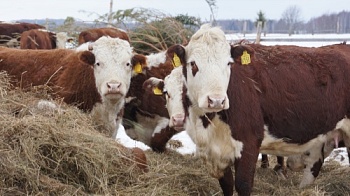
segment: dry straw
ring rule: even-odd
[[[182,155],[171,149],[162,154],[146,151],[148,172],[141,171],[134,162],[130,150],[117,142],[96,131],[88,114],[84,113],[72,106],[67,106],[59,100],[51,100],[48,87],[39,87],[33,88],[28,92],[12,88],[9,83],[9,79],[6,74],[0,72],[0,195],[121,195],[125,196],[144,195],[175,195],[179,196],[196,195],[222,195],[218,181],[210,176],[203,162],[191,155]],[[298,188],[303,172],[294,172],[288,171],[288,178],[285,180],[276,175],[272,168],[277,163],[274,158],[270,163],[271,167],[267,169],[260,168],[258,162],[254,183],[253,195],[306,195],[310,196],[337,195],[350,195],[350,178],[348,166],[341,166],[336,162],[331,162],[324,166],[315,183],[303,189]],[[54,107],[46,102],[40,102],[42,99],[52,101]]]

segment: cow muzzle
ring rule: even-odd
[[[215,95],[211,95],[207,97],[208,107],[210,109],[225,109],[226,96]]]
[[[183,114],[175,114],[177,115],[173,115],[171,118],[171,125],[169,126],[172,126],[176,131],[180,131],[184,130],[185,115]]]
[[[121,83],[119,82],[108,82],[107,84],[108,94],[117,94],[121,93],[120,91]]]

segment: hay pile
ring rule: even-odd
[[[222,195],[218,181],[210,176],[202,161],[197,159],[190,155],[182,155],[174,151],[170,150],[163,154],[146,151],[148,172],[144,172],[137,167],[129,150],[113,140],[96,131],[89,116],[74,107],[68,106],[58,100],[54,102],[57,107],[51,110],[46,108],[38,107],[38,99],[51,99],[44,88],[35,88],[30,92],[25,93],[19,90],[9,90],[8,76],[0,72],[0,177],[0,195],[121,195],[125,196],[144,195],[176,195],[181,196],[194,195]],[[254,183],[253,195],[303,195],[307,196],[340,195],[350,195],[350,182],[349,167],[340,166],[337,162],[332,162],[324,166],[315,183],[303,189],[298,188],[303,172],[294,172],[288,171],[288,179],[284,180],[277,176],[272,169],[276,163],[275,159],[270,161],[270,169],[261,169],[258,162]]]

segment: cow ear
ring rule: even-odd
[[[249,46],[245,45],[232,45],[231,48],[231,56],[236,64],[245,65],[249,65],[251,62],[254,55],[254,49]]]
[[[161,79],[159,79],[154,77],[150,77],[150,78],[146,80],[143,84],[143,88],[146,92],[155,94],[156,95],[161,95],[163,94],[164,86],[164,81]]]
[[[132,57],[131,62],[132,66],[135,74],[142,73],[143,70],[147,67],[146,58],[144,55],[138,54],[136,54]]]
[[[95,56],[92,52],[88,51],[82,51],[81,53],[80,51],[79,58],[79,59],[85,63],[89,64],[90,65],[94,65],[95,61]]]
[[[177,44],[168,48],[167,53],[168,56],[171,57],[172,62],[174,67],[179,67],[177,66],[185,65],[186,60],[185,59],[185,51],[184,47],[178,44]]]

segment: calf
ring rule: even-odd
[[[129,37],[125,31],[115,28],[96,28],[92,29],[88,29],[81,32],[80,33],[78,39],[79,46],[80,45],[84,43],[97,41],[96,40],[103,36],[108,36],[114,38],[119,38],[127,41],[130,42]]]
[[[25,31],[21,34],[21,38],[20,47],[22,49],[57,49],[55,48],[61,49],[65,48],[65,44],[67,39],[67,34],[62,32],[56,34],[56,33],[40,29],[30,29],[32,30]]]
[[[107,132],[108,135],[115,136],[121,120],[121,114],[117,115],[121,110],[124,105],[124,100],[130,85],[133,66],[132,62],[137,63],[133,58],[132,48],[127,41],[116,38],[103,37],[90,45],[90,51],[76,51],[67,49],[45,50],[29,50],[2,48],[0,50],[0,70],[5,71],[14,78],[13,85],[25,88],[46,84],[52,88],[54,97],[61,97],[66,103],[75,105],[84,111],[91,112],[94,121],[102,130]]]
[[[164,152],[166,149],[166,145],[173,135],[183,130],[183,123],[184,117],[183,113],[176,114],[169,116],[167,111],[165,97],[161,96],[162,92],[158,92],[159,89],[155,89],[149,88],[149,85],[145,81],[150,78],[155,77],[163,79],[165,77],[177,66],[181,65],[181,60],[178,56],[184,56],[184,50],[182,46],[178,45],[174,45],[167,50],[156,54],[151,54],[146,57],[146,61],[147,67],[132,77],[130,89],[127,96],[131,100],[125,106],[123,121],[123,125],[128,135],[134,139],[142,142],[151,147],[155,152]],[[167,105],[168,109],[171,106]],[[137,69],[135,72],[139,72]]]

